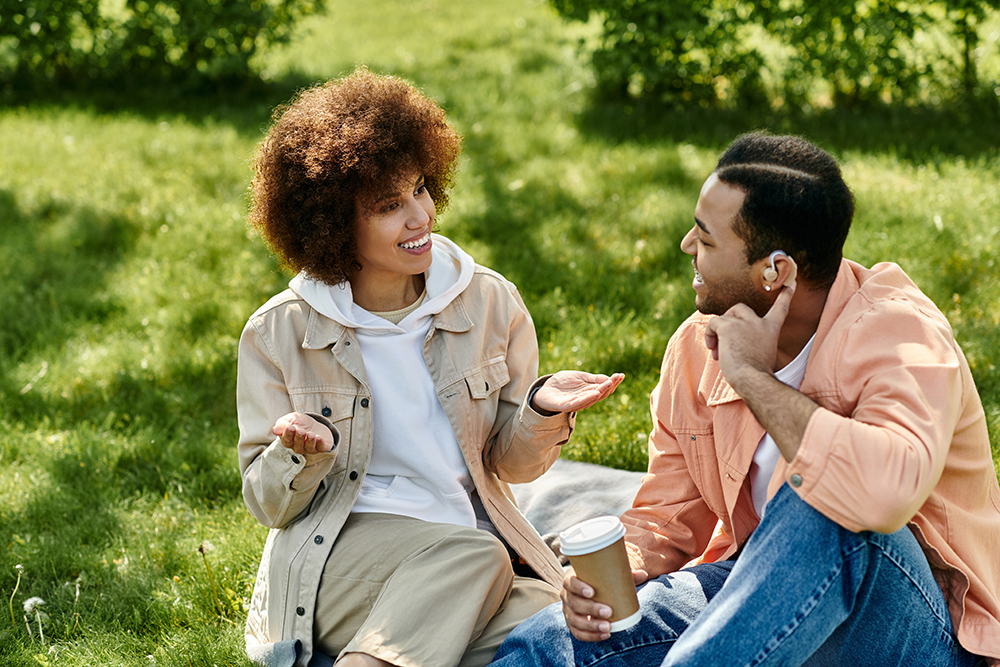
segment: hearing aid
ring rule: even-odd
[[[784,256],[791,264],[792,269],[788,277],[783,284],[785,286],[791,286],[795,284],[797,273],[797,266],[794,260],[788,254],[781,250],[774,250],[769,257],[769,266],[763,270],[763,278],[768,281],[773,281],[777,279],[778,273],[774,263],[777,256]],[[771,291],[768,285],[767,291]]]

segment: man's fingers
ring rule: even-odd
[[[763,319],[782,325],[789,311],[791,301],[797,286],[793,283],[792,285],[785,286],[779,291],[776,299],[767,313]]]

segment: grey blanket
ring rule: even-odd
[[[563,564],[567,562],[559,550],[558,533],[578,522],[601,515],[619,515],[631,506],[644,473],[625,471],[587,463],[559,459],[547,472],[533,482],[510,486],[522,512],[535,527]]]

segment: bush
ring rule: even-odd
[[[849,105],[881,99],[910,99],[918,96],[921,86],[932,73],[932,63],[916,61],[911,50],[914,34],[925,18],[920,7],[903,2],[847,2],[841,0],[795,0],[780,3],[780,7],[762,5],[755,18],[791,48],[793,54],[782,77],[784,94],[792,101],[801,102],[808,100],[810,82],[824,82],[834,103]]]
[[[218,80],[238,81],[256,75],[253,56],[265,48],[288,41],[297,20],[323,10],[325,0],[126,0],[117,6],[96,0],[0,0],[0,79],[19,87],[53,84],[71,88],[91,79],[116,82]]]
[[[592,12],[603,16],[603,29],[599,46],[591,56],[602,92],[609,97],[693,101],[708,105],[732,97],[759,96],[761,88],[760,71],[763,61],[756,50],[747,46],[740,29],[750,8],[706,0],[657,1],[631,0],[552,0],[554,6],[563,16],[586,21]]]
[[[987,51],[978,47],[985,22],[1000,6],[1000,0],[947,0],[932,2],[849,0],[763,0],[753,3],[736,0],[549,0],[559,13],[568,18],[586,21],[595,13],[602,18],[602,32],[591,58],[604,96],[678,102],[696,101],[705,106],[729,106],[753,104],[812,103],[852,105],[880,102],[929,103],[981,96],[995,102],[997,93],[978,80],[977,62]]]

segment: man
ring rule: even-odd
[[[592,600],[593,588],[567,572],[560,605],[553,605],[522,624],[502,645],[494,665],[871,665],[1000,665],[1000,496],[982,407],[965,359],[943,315],[895,264],[883,263],[868,269],[841,257],[853,213],[853,198],[834,159],[803,139],[754,133],[740,137],[728,148],[701,190],[693,226],[680,245],[692,258],[697,312],[671,338],[652,400],[649,472],[622,522],[644,618],[634,628],[610,634],[610,608]]]

